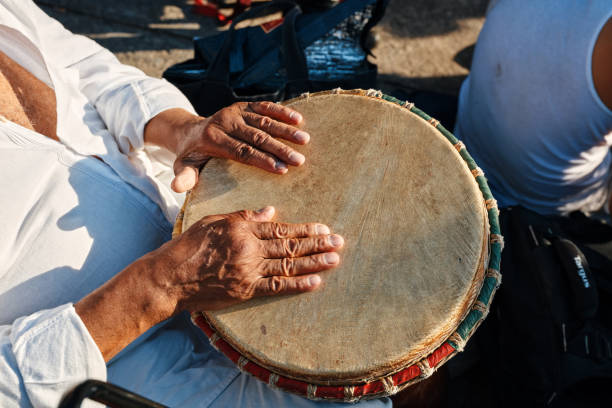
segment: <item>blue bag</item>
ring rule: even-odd
[[[195,58],[168,68],[163,76],[178,87],[189,99],[200,114],[207,116],[235,102],[263,100],[280,101],[303,93],[339,87],[348,88],[370,88],[376,85],[376,66],[367,60],[369,50],[364,45],[368,32],[381,18],[388,0],[346,0],[331,9],[313,11],[303,15],[300,8],[294,1],[275,1],[249,10],[235,19],[228,31],[211,37],[194,39]],[[236,24],[246,19],[268,14],[277,11],[283,11],[284,19],[281,25],[270,30],[263,25],[235,30]]]

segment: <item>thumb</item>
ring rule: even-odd
[[[198,169],[190,166],[175,165],[175,177],[171,183],[171,187],[175,192],[180,193],[190,190],[195,186],[198,180]]]

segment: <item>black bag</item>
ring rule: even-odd
[[[612,327],[612,261],[588,245],[596,244],[610,252],[612,240],[612,227],[577,212],[568,217],[545,217],[520,207],[501,210],[500,220],[506,244],[502,256],[501,270],[503,281],[492,308],[492,313],[481,336],[490,336],[483,341],[485,361],[498,406],[602,407],[611,405],[612,398]]]
[[[297,96],[302,93],[339,87],[346,88],[370,88],[376,85],[376,66],[367,60],[368,50],[364,43],[369,31],[382,16],[388,0],[346,0],[336,6],[326,10],[317,10],[303,15],[299,6],[293,1],[277,1],[261,6],[252,8],[235,19],[228,31],[212,37],[194,39],[195,58],[169,68],[162,76],[178,87],[188,98],[200,114],[207,116],[234,102],[264,100],[278,101]],[[234,26],[241,21],[278,10],[284,11],[284,19],[281,26],[267,32],[259,26],[236,30]],[[345,30],[339,34],[329,35],[332,30]]]

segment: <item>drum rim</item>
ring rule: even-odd
[[[489,229],[488,251],[482,251],[486,255],[483,267],[485,274],[481,287],[472,301],[466,308],[467,312],[456,328],[437,348],[415,363],[402,367],[380,378],[358,384],[344,385],[324,385],[296,379],[277,373],[254,362],[245,357],[217,333],[216,329],[208,321],[203,312],[194,312],[191,317],[194,324],[204,331],[213,346],[233,361],[240,369],[273,386],[313,400],[322,400],[352,402],[362,399],[373,399],[392,395],[413,384],[431,376],[433,372],[458,352],[463,350],[466,343],[487,315],[494,294],[501,282],[500,265],[503,240],[500,229],[497,204],[491,193],[484,174],[467,151],[465,145],[435,119],[416,107],[413,103],[396,99],[377,90],[343,90],[339,88],[305,95],[286,101],[286,103],[314,96],[336,94],[351,95],[369,97],[398,105],[415,114],[427,122],[450,142],[457,151],[474,177],[483,198]],[[173,230],[173,236],[179,235],[182,231],[184,213],[190,197],[188,193]],[[486,258],[488,252],[488,263]]]

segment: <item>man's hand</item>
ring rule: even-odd
[[[107,361],[147,329],[183,310],[194,311],[220,309],[255,297],[307,292],[317,289],[322,281],[317,273],[337,266],[340,260],[336,252],[344,243],[342,236],[331,234],[327,226],[315,223],[291,224],[272,222],[274,207],[267,207],[257,212],[243,211],[230,214],[205,217],[178,237],[139,259],[101,287],[78,302],[75,308]]]
[[[300,166],[305,160],[304,156],[278,139],[282,139],[299,144],[306,144],[311,136],[295,127],[302,122],[302,117],[298,112],[278,104],[269,102],[253,102],[251,103],[237,103],[221,110],[207,118],[195,116],[181,109],[171,109],[163,112],[151,119],[145,128],[145,142],[155,144],[166,148],[177,155],[174,167],[175,178],[172,183],[172,188],[178,192],[184,192],[194,187],[197,181],[199,170],[210,157],[227,158],[258,167],[273,173],[283,174],[288,171],[287,165]]]
[[[150,264],[149,269],[156,270],[156,284],[172,295],[168,313],[184,310],[196,311],[220,309],[257,297],[305,292],[314,290],[320,285],[321,279],[316,273],[337,266],[340,257],[334,252],[342,247],[344,240],[338,235],[331,235],[328,226],[314,223],[294,224],[270,222],[274,214],[274,207],[267,207],[257,212],[243,211],[230,214],[204,217],[181,235],[143,258],[143,262]]]

